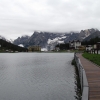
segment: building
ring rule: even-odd
[[[97,49],[97,44],[94,44],[93,47],[93,49]]]
[[[97,42],[97,49],[100,50],[100,42]]]
[[[41,47],[39,46],[30,46],[29,48],[28,46],[28,51],[31,52],[37,51],[41,51]]]
[[[81,41],[77,40],[72,40],[74,41],[70,42],[69,43],[70,50],[71,48],[74,49],[78,49],[81,45]]]
[[[90,45],[87,45],[86,47],[86,51],[90,51],[94,48]]]
[[[82,51],[86,49],[86,47],[84,46],[80,46],[79,45],[78,50]]]

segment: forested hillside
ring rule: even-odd
[[[11,51],[16,52],[14,51],[23,52],[27,52],[28,51],[27,48],[20,47],[11,43],[4,40],[0,39],[0,51],[2,52],[9,51],[9,52]]]

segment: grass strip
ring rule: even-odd
[[[87,59],[96,64],[100,66],[100,54],[93,54],[87,53],[83,53],[83,55],[82,56]]]

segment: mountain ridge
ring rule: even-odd
[[[18,45],[22,44],[26,47],[33,45],[39,45],[43,48],[47,47],[49,45],[53,45],[53,44],[55,45],[59,43],[59,41],[62,42],[60,41],[64,41],[64,43],[68,43],[69,41],[78,40],[82,41],[87,40],[88,40],[97,36],[99,36],[100,38],[100,31],[97,29],[92,28],[92,29],[81,30],[78,34],[78,32],[71,32],[67,33],[69,32],[63,33],[56,33],[50,32],[36,31],[29,37],[27,37],[23,39],[23,37],[17,38],[18,39],[14,40],[14,44]],[[52,42],[50,42],[51,39]],[[62,38],[65,37],[67,38]],[[48,42],[49,41],[49,44]]]
[[[26,47],[34,45],[38,45],[42,47],[40,48],[47,48],[48,46],[52,46],[52,47],[56,45],[56,44],[63,43],[68,43],[69,41],[78,40],[83,41],[87,41],[91,39],[91,38],[100,37],[100,31],[97,29],[92,28],[90,29],[82,30],[79,32],[71,32],[67,33],[69,32],[61,33],[46,32],[40,31],[34,31],[34,32],[31,36],[25,35],[21,37],[19,37],[13,41],[13,44],[18,45],[24,45],[22,46]],[[5,37],[4,39],[6,40]]]

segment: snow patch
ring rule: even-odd
[[[62,39],[64,39],[68,36],[63,36]]]
[[[62,37],[58,37],[53,39],[48,39],[47,44],[48,42],[48,51],[54,50],[56,45],[59,44],[64,44],[64,41],[61,41]],[[63,38],[65,38],[64,36]]]
[[[64,41],[58,41],[59,44],[64,44]]]
[[[58,37],[52,40],[50,39],[48,39],[47,43],[50,44],[54,44],[63,43],[65,42],[60,40],[63,38],[66,38],[64,37]]]
[[[24,47],[24,45],[22,44],[20,44],[17,46]]]
[[[47,48],[41,48],[41,51],[48,51]]]
[[[56,38],[52,40],[50,39],[48,39],[47,43],[50,44],[52,44],[58,41],[58,38]]]

